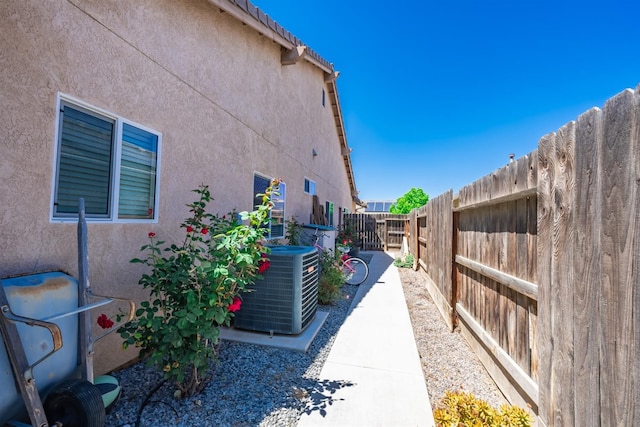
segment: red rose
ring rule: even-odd
[[[193,231],[193,227],[189,226],[187,226],[186,229],[187,233],[189,233]]]
[[[208,229],[206,228],[207,227],[203,228],[201,232],[202,232],[202,234],[206,235],[208,233]]]
[[[239,297],[235,297],[234,296],[233,301],[228,307],[228,311],[231,312],[237,312],[240,308],[242,301]]]
[[[268,259],[266,259],[267,255],[266,253],[262,253],[261,257],[263,258],[258,262],[258,270],[259,274],[262,274],[268,270],[270,266],[270,263]]]
[[[156,236],[156,233],[154,232],[149,232],[148,235],[149,238],[152,238]]]
[[[258,271],[261,275],[262,274],[268,270],[270,266],[270,262],[268,261],[261,261],[258,268]]]
[[[98,325],[104,329],[108,329],[112,327],[115,323],[110,319],[103,312],[97,319],[97,321]]]

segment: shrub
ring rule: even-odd
[[[302,244],[301,238],[302,234],[302,225],[295,216],[291,216],[286,222],[285,227],[286,227],[285,238],[287,239],[288,245],[297,246]]]
[[[140,356],[164,372],[165,378],[174,380],[183,395],[191,396],[201,391],[211,377],[209,373],[212,360],[216,361],[220,325],[230,325],[230,320],[241,305],[241,294],[268,266],[267,249],[262,244],[272,203],[271,197],[279,182],[275,179],[262,197],[262,203],[252,212],[244,212],[239,215],[249,224],[239,222],[235,213],[219,216],[207,212],[206,207],[212,199],[207,185],[193,191],[199,195],[199,200],[187,205],[191,216],[181,224],[186,234],[181,244],[164,245],[152,231],[148,235],[150,242],[140,248],[147,256],[141,259],[135,258],[131,262],[144,264],[152,268],[138,282],[150,291],[150,301],[143,301],[136,313],[136,317],[118,330],[124,340],[123,346],[135,345],[140,348]]]
[[[344,283],[344,277],[342,271],[335,266],[332,266],[327,269],[323,269],[318,284],[318,303],[325,305],[329,305],[334,303],[342,296],[341,288]]]
[[[344,277],[342,271],[336,264],[337,260],[336,255],[333,251],[327,250],[325,251],[319,251],[320,275],[318,285],[318,303],[325,305],[329,305],[335,303],[341,296],[341,288],[344,283]]]
[[[403,258],[397,258],[394,260],[394,264],[396,267],[403,268],[413,268],[414,260],[414,258],[412,254],[408,254]]]
[[[532,426],[533,420],[527,411],[519,407],[510,405],[502,405],[500,409],[496,409],[483,400],[476,398],[471,393],[457,392],[451,392],[447,391],[439,406],[434,412],[434,418],[438,427],[528,427]]]

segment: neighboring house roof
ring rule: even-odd
[[[286,65],[292,65],[303,59],[321,69],[325,74],[325,81],[328,86],[328,97],[332,108],[337,131],[341,147],[341,151],[350,185],[352,198],[357,205],[362,203],[358,198],[358,192],[356,188],[352,165],[350,157],[351,150],[348,146],[336,83],[339,72],[335,71],[333,65],[312,50],[296,37],[247,0],[207,0],[212,4],[220,8],[220,10],[229,14],[280,45],[282,49],[281,64]]]

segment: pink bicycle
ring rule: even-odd
[[[360,258],[347,255],[350,249],[350,247],[338,245],[338,249],[342,254],[336,259],[336,265],[343,273],[345,283],[352,285],[360,285],[368,278],[369,272],[369,268],[366,262]],[[325,248],[318,244],[319,238],[327,235],[322,234],[318,234],[318,228],[316,231],[311,237],[313,241],[313,245],[319,252],[324,252]]]

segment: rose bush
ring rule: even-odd
[[[148,234],[149,242],[140,249],[147,257],[133,259],[132,263],[141,263],[150,267],[151,271],[140,278],[139,284],[150,290],[150,300],[141,303],[134,319],[119,329],[125,349],[132,344],[140,348],[140,356],[163,371],[165,378],[175,380],[181,395],[191,396],[201,391],[211,377],[211,364],[217,360],[217,347],[221,325],[229,325],[231,319],[241,306],[241,292],[268,268],[267,248],[262,243],[266,232],[272,206],[271,197],[277,190],[279,180],[274,180],[262,196],[262,202],[253,212],[240,212],[241,223],[235,213],[219,216],[207,212],[206,207],[212,199],[208,186],[201,186],[194,191],[200,199],[188,205],[190,216],[180,225],[185,231],[183,243],[167,245],[158,239],[153,231]]]

